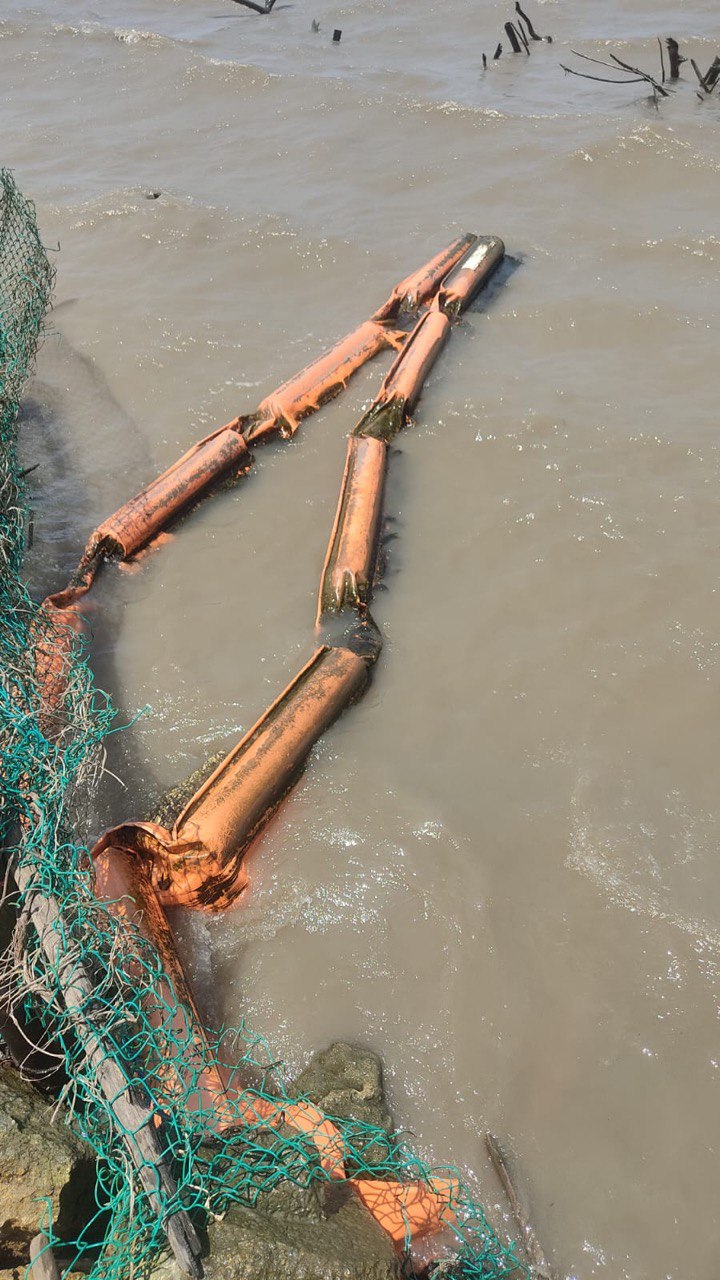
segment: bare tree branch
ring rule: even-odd
[[[254,0],[234,0],[234,2],[250,9],[260,14],[265,15],[271,12],[277,0],[267,0],[263,3],[259,3]]]
[[[669,91],[664,88],[651,76],[638,68],[626,63],[613,54],[610,54],[610,58],[625,71],[641,77],[651,84],[660,95],[665,97],[669,96]]]
[[[580,72],[569,67],[564,64],[560,64],[562,69],[567,73],[591,80],[618,85],[625,85],[635,83],[645,83],[645,77],[619,80],[614,80],[604,77],[597,76],[586,73]]]
[[[519,1],[520,0],[516,0],[515,6],[515,10],[519,17],[522,18],[526,25],[530,36],[532,40],[542,42],[543,38],[536,33],[532,23],[521,7]]]

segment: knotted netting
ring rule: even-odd
[[[283,1123],[284,1110],[295,1104],[263,1040],[244,1025],[212,1036],[198,1035],[191,1013],[180,1005],[158,955],[130,921],[120,919],[97,900],[82,815],[101,768],[104,737],[113,730],[114,714],[109,698],[95,687],[81,639],[71,631],[59,645],[57,626],[31,598],[22,576],[26,513],[25,485],[16,450],[21,389],[33,363],[54,275],[38,234],[34,208],[19,192],[10,173],[0,173],[0,843],[5,886],[17,916],[10,964],[3,963],[0,1000],[43,1025],[47,1047],[63,1067],[66,1122],[89,1143],[97,1157],[96,1205],[80,1238],[58,1240],[48,1207],[42,1225],[69,1272],[77,1261],[94,1280],[118,1280],[146,1275],[167,1243],[166,1226],[182,1210],[200,1230],[233,1203],[262,1206],[262,1197],[283,1183],[308,1188],[332,1177],[315,1134]],[[454,1259],[430,1266],[428,1275],[493,1280],[523,1272],[512,1249],[502,1244],[469,1191],[453,1180],[449,1220],[458,1245]],[[420,1160],[403,1137],[361,1122],[334,1117],[347,1178],[426,1182],[453,1171],[432,1169]],[[132,1142],[150,1115],[173,1178],[165,1181]],[[145,1119],[125,1122],[105,1087],[109,1076],[126,1082]],[[221,1129],[202,1082],[221,1064],[228,1088]],[[49,660],[62,694],[46,706],[48,680],[38,675]]]

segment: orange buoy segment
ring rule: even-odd
[[[105,903],[113,916],[137,928],[141,936],[153,946],[161,960],[164,976],[154,990],[159,997],[148,1008],[149,1025],[164,1031],[163,1042],[182,1046],[179,1058],[176,1050],[160,1070],[165,1084],[170,1092],[186,1098],[191,1110],[211,1112],[221,1118],[226,1101],[226,1080],[220,1068],[212,1064],[212,1057],[204,1030],[166,918],[151,884],[149,869],[141,859],[126,849],[116,845],[107,847],[94,859],[95,887],[98,898]],[[140,962],[134,962],[136,982],[142,992],[145,977]]]
[[[471,302],[478,292],[487,282],[504,258],[505,248],[502,240],[498,237],[477,237],[471,248],[443,281],[437,297],[437,302],[441,310],[451,317],[457,317]]]
[[[312,746],[345,707],[360,693],[367,680],[367,668],[362,659],[348,649],[322,647],[206,782],[179,817],[172,835],[179,844],[211,849],[232,868],[268,821],[301,772]],[[196,858],[181,855],[179,867],[172,859],[172,880],[163,900],[177,902],[198,901],[198,888],[187,881],[188,862]],[[235,896],[232,884],[211,882],[201,886],[201,904],[217,909]]]
[[[404,1248],[408,1240],[421,1238],[456,1222],[452,1206],[458,1195],[460,1182],[454,1177],[434,1177],[426,1181],[404,1183],[371,1179],[352,1179],[348,1181],[356,1194],[378,1223],[389,1235],[398,1249]]]
[[[295,433],[301,420],[339,393],[346,385],[352,374],[371,358],[387,347],[398,347],[405,339],[405,333],[398,333],[373,320],[368,320],[262,401],[244,434],[248,444],[278,433],[287,439]]]
[[[435,305],[416,325],[406,345],[392,365],[372,406],[352,433],[357,436],[373,436],[389,441],[396,435],[412,412],[421,392],[424,381],[446,342],[450,332],[450,320]]]
[[[447,274],[463,257],[476,240],[475,235],[468,233],[457,238],[420,268],[396,285],[389,297],[371,318],[263,400],[244,431],[246,442],[254,443],[278,432],[286,438],[294,434],[302,418],[313,412],[343,389],[352,374],[376,354],[387,347],[402,348],[407,336],[404,332],[391,329],[387,323],[424,305],[434,296]]]
[[[64,725],[63,712],[68,687],[67,678],[77,637],[82,627],[81,619],[76,610],[69,606],[54,608],[52,602],[44,601],[31,625],[29,635],[29,644],[32,654],[33,670],[38,707],[37,714],[39,727],[44,736],[50,740],[56,737]]]
[[[318,623],[324,614],[340,612],[346,606],[359,606],[369,603],[375,572],[382,517],[388,446],[383,441],[370,437],[359,438],[351,436],[348,441],[347,455],[341,491],[321,582],[318,612]]]
[[[127,558],[135,553],[169,523],[188,503],[198,498],[215,482],[229,473],[248,470],[252,458],[241,435],[229,426],[220,429],[192,448],[161,475],[100,525],[91,539],[91,543]]]
[[[433,297],[445,276],[462,258],[473,245],[476,238],[473,233],[467,233],[458,237],[420,268],[408,276],[396,286],[386,303],[373,315],[373,320],[385,320],[417,310]]]
[[[121,845],[151,858],[153,885],[161,903],[219,910],[232,904],[248,883],[241,862],[252,840],[260,833],[301,773],[312,746],[350,701],[359,695],[367,681],[367,664],[350,649],[323,646],[202,786],[182,812],[171,832],[151,822],[128,822],[105,833],[92,852],[94,858],[110,845]]]

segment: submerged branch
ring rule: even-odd
[[[506,1160],[497,1140],[490,1132],[485,1132],[486,1146],[496,1173],[506,1194],[521,1235],[527,1256],[531,1264],[533,1280],[553,1280],[553,1274],[534,1230],[520,1202],[509,1172]]]
[[[612,61],[616,63],[621,69],[645,79],[660,95],[665,97],[669,96],[669,92],[650,75],[638,68],[626,63],[613,54],[610,54]]]
[[[635,83],[645,83],[645,77],[635,78],[631,79],[615,80],[586,73],[575,70],[569,67],[564,64],[560,64],[562,69],[566,72],[580,77],[595,81],[617,85],[625,85]]]
[[[232,1],[250,9],[253,11],[263,15],[270,14],[277,0],[267,0],[263,3],[259,3],[254,0],[234,0]]]

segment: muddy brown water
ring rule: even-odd
[[[698,103],[689,75],[658,112],[637,85],[615,88],[563,75],[573,51],[658,66],[656,35],[674,34],[704,68],[720,42],[717,12],[709,3],[536,3],[530,16],[555,41],[482,70],[512,6],[428,0],[280,3],[266,20],[222,0],[9,1],[0,20],[2,159],[36,202],[45,243],[59,246],[56,314],[28,397],[23,446],[32,474],[35,542],[29,565],[37,591],[63,583],[91,526],[203,433],[245,409],[373,310],[396,280],[462,229],[502,235],[512,259],[498,285],[457,329],[391,462],[387,572],[375,609],[386,643],[370,692],[319,744],[307,775],[248,859],[253,886],[234,913],[176,922],[210,1019],[248,1019],[294,1069],[333,1038],[355,1039],[383,1053],[395,1115],[430,1159],[460,1165],[501,1224],[505,1207],[479,1136],[488,1127],[504,1138],[537,1229],[560,1277],[711,1280],[718,1268],[720,858],[717,854],[720,496],[718,322],[720,102]],[[127,721],[147,704],[152,710],[113,740],[96,824],[148,813],[157,795],[246,729],[309,655],[317,584],[340,482],[345,438],[388,363],[378,360],[288,445],[262,450],[250,480],[202,507],[138,573],[106,572],[93,595],[94,667]]]

